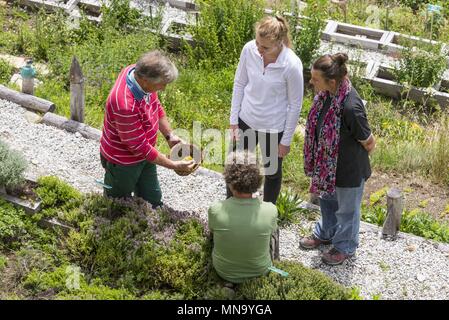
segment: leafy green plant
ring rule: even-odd
[[[316,53],[320,46],[321,32],[325,25],[326,10],[328,1],[322,0],[314,0],[309,2],[307,7],[304,11],[305,18],[301,19],[299,23],[300,29],[296,29],[295,27],[298,23],[296,18],[299,11],[295,10],[293,19],[290,19],[290,24],[292,28],[292,39],[294,50],[301,60],[304,67],[306,68],[310,68],[312,63],[316,56]]]
[[[168,288],[182,294],[187,298],[198,297],[207,278],[207,268],[210,258],[210,244],[204,234],[205,226],[195,219],[184,217],[182,213],[172,212],[152,211],[144,201],[130,201],[118,202],[96,195],[88,197],[79,213],[84,215],[79,220],[80,230],[71,232],[65,245],[70,255],[85,270],[90,270],[89,275],[103,280],[106,285],[118,288],[124,288],[141,293],[162,288]]]
[[[388,187],[385,187],[377,191],[372,193],[370,196],[370,205],[372,205],[376,204],[383,198],[384,198],[387,193],[388,189]]]
[[[386,217],[387,213],[386,209],[382,206],[368,206],[362,205],[362,220],[366,222],[381,226],[384,224]]]
[[[0,142],[0,186],[13,187],[18,186],[24,182],[24,172],[27,166],[25,158],[18,152],[14,150],[11,150],[7,144],[1,141]]]
[[[409,44],[406,44],[401,52],[400,62],[399,65],[394,72],[397,79],[400,83],[417,87],[425,88],[433,86],[437,84],[446,68],[447,64],[445,56],[441,54],[441,45],[413,47]]]
[[[409,233],[429,239],[442,242],[449,242],[449,224],[441,222],[437,220],[430,215],[418,209],[413,210],[404,210],[401,220],[400,231],[407,233]],[[381,226],[384,224],[386,218],[387,212],[386,208],[382,206],[362,206],[362,220],[371,223]]]
[[[410,211],[405,211],[402,217],[400,230],[404,232],[411,233],[425,238],[430,239],[441,242],[449,242],[449,225],[446,223],[442,223],[432,217],[428,214],[423,212],[418,209],[415,209]]]
[[[278,211],[278,222],[280,226],[288,224],[298,220],[297,214],[301,213],[305,211],[300,206],[303,200],[301,200],[298,194],[294,193],[289,189],[288,190],[281,192],[276,202],[276,206]]]
[[[360,289],[356,287],[352,287],[350,292],[350,296],[349,300],[364,300],[362,296],[361,297]]]

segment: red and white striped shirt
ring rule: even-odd
[[[100,151],[107,161],[115,164],[124,165],[132,165],[140,162],[146,160],[151,162],[158,156],[158,152],[155,147],[157,140],[157,135],[159,128],[159,119],[165,116],[165,112],[159,100],[156,92],[152,92],[148,104],[146,99],[136,100],[132,92],[127,85],[126,78],[129,70],[135,66],[134,64],[123,69],[109,95],[106,104],[102,134],[100,142]]]

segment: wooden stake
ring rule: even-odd
[[[396,189],[397,188],[393,188],[388,191],[387,196],[387,216],[384,224],[382,234],[383,232],[383,238],[390,238],[394,240],[397,238],[397,233],[400,229],[401,217],[403,209],[403,196],[400,190]]]
[[[70,102],[71,120],[80,122],[84,122],[84,109],[85,105],[84,84],[84,77],[80,66],[76,58],[77,57],[73,57],[72,64],[70,70],[70,90],[71,94],[70,98]]]

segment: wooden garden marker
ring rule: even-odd
[[[70,70],[70,90],[71,94],[70,98],[70,102],[71,120],[80,122],[84,122],[84,109],[85,105],[84,84],[84,77],[80,66],[75,56],[73,58]]]
[[[383,238],[390,238],[393,240],[395,240],[400,227],[402,211],[403,211],[403,196],[400,190],[395,188],[391,188],[387,193],[387,216],[383,228],[382,232],[383,234]]]

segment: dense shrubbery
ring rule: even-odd
[[[79,196],[74,189],[53,177],[39,179],[41,191],[46,204],[54,203],[60,211],[58,218],[75,228],[66,235],[60,234],[56,240],[57,231],[45,231],[39,228],[21,211],[4,202],[0,202],[0,229],[2,248],[13,249],[23,247],[8,261],[0,256],[0,269],[8,268],[7,276],[0,279],[0,298],[69,299],[262,299],[348,299],[347,291],[319,272],[310,270],[295,263],[281,263],[276,265],[290,273],[289,277],[285,279],[276,274],[271,274],[236,287],[234,291],[224,287],[224,281],[217,276],[211,265],[211,242],[207,234],[205,224],[190,214],[171,210],[153,211],[144,200],[111,200],[99,195],[87,195],[75,201],[67,195]],[[35,243],[29,238],[27,234],[37,238]],[[15,247],[11,245],[13,238],[17,242]],[[73,203],[82,203],[78,208]],[[37,230],[46,235],[39,235]]]
[[[399,83],[407,84],[413,86],[427,88],[436,85],[440,80],[447,66],[446,57],[440,53],[441,49],[441,45],[436,45],[417,48],[408,43],[404,48],[401,53],[400,66],[395,70],[395,74]]]
[[[188,53],[192,64],[202,66],[209,68],[217,68],[233,66],[237,63],[244,44],[248,41],[254,39],[254,31],[255,23],[263,16],[264,2],[261,0],[236,0],[232,1],[222,0],[201,0],[196,2],[201,6],[201,14],[199,17],[197,25],[190,28],[190,32],[197,43],[195,48],[186,47]]]

